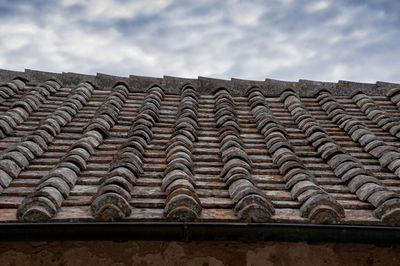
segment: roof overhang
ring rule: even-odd
[[[342,243],[367,243],[379,245],[391,245],[400,243],[400,227],[366,226],[338,225],[292,224],[262,223],[190,223],[168,222],[164,223],[156,222],[136,223],[115,222],[111,223],[4,223],[0,224],[1,241],[61,241],[84,240],[110,240],[115,241],[148,240],[193,241],[233,241],[256,242],[272,241],[293,242],[325,243],[329,242]]]

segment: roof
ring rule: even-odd
[[[61,222],[98,222],[107,221],[140,222],[181,222],[309,224],[370,225],[391,226],[400,224],[400,84],[380,82],[370,84],[341,81],[333,83],[302,80],[295,82],[273,80],[253,81],[236,79],[224,80],[201,77],[194,79],[170,77],[156,78],[135,76],[121,77],[99,74],[94,76],[71,73],[52,73],[29,70],[22,72],[0,70],[0,142],[0,223]]]

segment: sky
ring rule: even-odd
[[[32,0],[28,1],[12,0],[0,0],[0,68],[19,71],[27,69],[55,72],[73,72],[87,74],[102,73],[121,76],[137,75],[159,77],[166,75],[193,78],[201,76],[225,79],[236,78],[255,80],[263,80],[267,78],[295,81],[302,79],[326,81],[349,80],[363,82],[387,81],[400,83],[400,1],[396,0],[249,0],[214,0],[160,0],[134,1],[112,0]]]

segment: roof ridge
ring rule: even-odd
[[[331,90],[332,94],[337,96],[346,95],[357,88],[370,95],[384,95],[389,88],[400,87],[400,83],[385,82],[379,81],[375,83],[367,83],[343,80],[339,80],[336,82],[330,82],[301,79],[297,81],[287,81],[267,78],[264,80],[250,80],[235,78],[229,80],[200,76],[197,78],[190,78],[170,76],[166,75],[162,77],[153,77],[134,75],[130,75],[125,77],[121,76],[99,73],[95,75],[66,72],[58,73],[27,69],[23,72],[10,70],[0,69],[0,80],[11,80],[17,78],[23,78],[34,83],[41,83],[47,80],[52,79],[60,81],[65,85],[74,86],[83,81],[88,81],[92,83],[97,87],[103,88],[107,90],[111,90],[114,84],[122,81],[127,83],[131,91],[144,92],[149,85],[154,83],[158,83],[162,85],[167,93],[179,95],[179,88],[185,83],[191,83],[198,87],[199,94],[212,94],[213,88],[221,86],[225,87],[234,95],[242,94],[250,86],[258,85],[266,96],[279,96],[285,89],[290,88],[294,89],[300,96],[313,97],[317,91],[323,88],[327,88]]]

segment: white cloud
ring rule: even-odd
[[[262,14],[267,12],[267,7],[263,4],[254,4],[250,2],[245,2],[239,1],[232,4],[228,7],[229,12],[228,13],[230,18],[234,21],[235,24],[243,26],[255,26],[259,25],[259,21],[260,17]]]
[[[26,68],[57,72],[68,71],[91,74],[98,72],[124,76],[131,74],[154,76],[171,75],[187,77],[208,76],[227,79],[234,77],[262,80],[266,77],[293,80],[301,78],[334,81],[338,79],[369,81],[377,80],[400,81],[397,71],[400,63],[400,48],[397,48],[399,29],[393,24],[388,24],[384,11],[369,8],[368,5],[349,5],[339,0],[335,3],[325,0],[315,1],[307,6],[297,1],[270,1],[267,5],[261,0],[243,1],[236,0],[228,2],[212,0],[190,3],[182,0],[154,1],[93,1],[63,0],[59,7],[51,2],[45,12],[32,5],[22,5],[17,14],[0,18],[0,68],[19,70]],[[319,11],[324,11],[323,18],[318,15]]]
[[[309,4],[305,6],[306,11],[310,13],[319,12],[325,10],[329,8],[331,4],[331,2],[326,0],[322,0],[324,1],[317,1]]]
[[[100,18],[103,19],[115,19],[113,18],[124,19],[131,18],[138,14],[146,14],[158,12],[164,8],[168,5],[170,1],[166,0],[162,0],[140,1],[137,0],[133,1],[124,1],[102,0],[91,0],[85,1],[67,0],[62,1],[62,5],[66,7],[79,4],[85,6],[87,10],[87,14],[89,18],[94,19]]]

